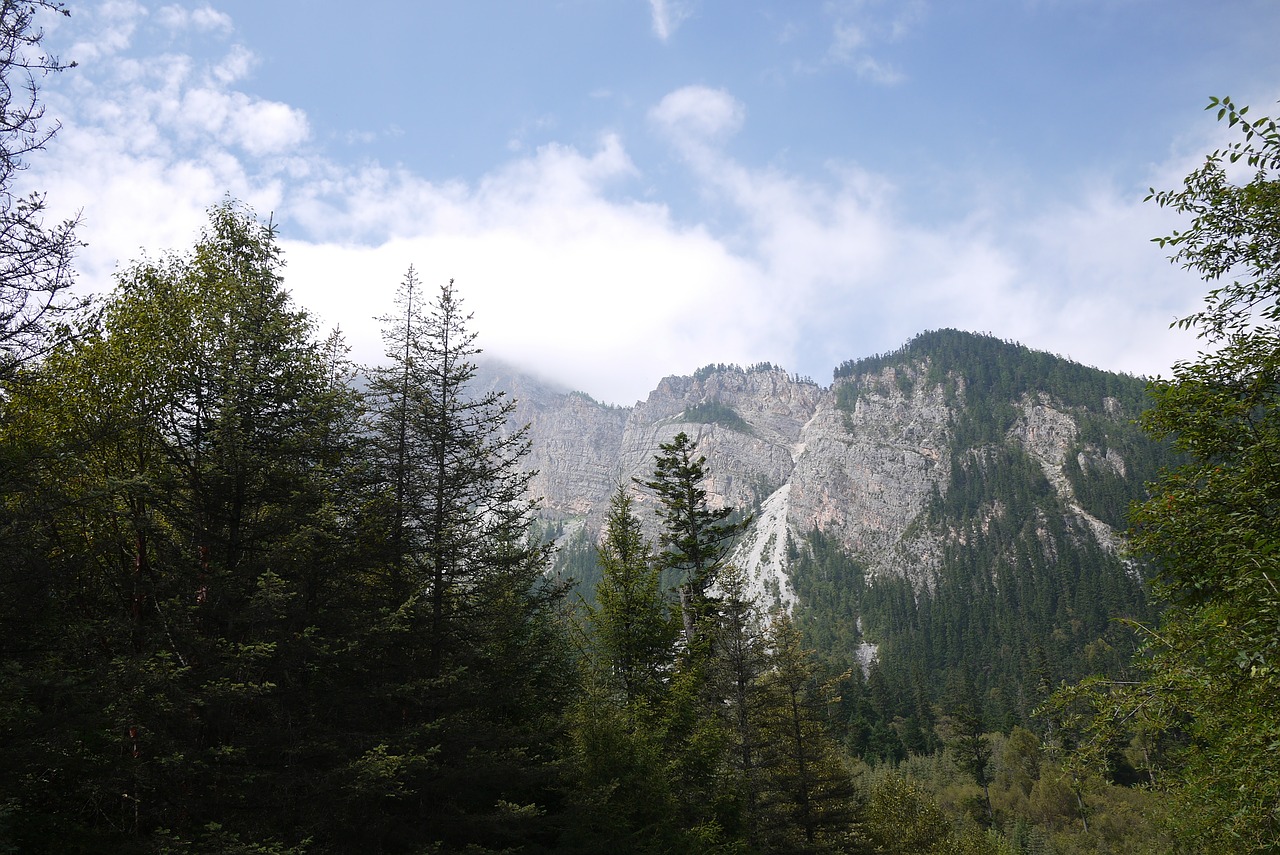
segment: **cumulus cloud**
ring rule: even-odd
[[[232,84],[245,78],[257,63],[257,59],[255,55],[242,45],[234,45],[223,59],[214,66],[211,72],[213,77],[224,86]]]
[[[1168,322],[1191,311],[1199,300],[1200,284],[1164,266],[1149,239],[1174,227],[1165,213],[1140,202],[1140,195],[1101,182],[1028,218],[1000,210],[998,202],[979,203],[962,222],[924,227],[908,222],[896,207],[896,189],[886,179],[851,164],[832,164],[823,180],[808,179],[776,169],[747,167],[715,146],[725,128],[738,129],[743,118],[727,93],[695,88],[670,94],[651,114],[668,130],[700,187],[739,213],[741,224],[733,244],[758,281],[775,283],[773,293],[755,309],[792,320],[786,347],[796,363],[833,366],[845,359],[894,348],[923,329],[953,327],[994,333],[1097,365],[1138,374],[1158,373],[1191,351],[1188,336],[1167,329]],[[1155,168],[1160,178],[1183,174],[1184,158]],[[702,116],[735,116],[722,122]]]
[[[69,52],[69,58],[80,64],[92,63],[112,56],[128,48],[139,24],[147,15],[147,9],[133,0],[108,0],[97,7],[85,11],[92,20],[93,37],[75,42]]]
[[[41,162],[40,185],[66,214],[83,207],[86,250],[79,261],[85,287],[106,288],[116,263],[189,245],[204,221],[204,210],[230,194],[279,224],[287,259],[286,283],[324,325],[342,325],[362,362],[378,361],[382,351],[375,316],[388,312],[396,286],[411,263],[428,284],[456,279],[487,351],[610,401],[629,403],[643,396],[664,373],[686,373],[707,362],[774,362],[824,382],[840,361],[896,347],[923,329],[950,326],[987,331],[1108,367],[1149,374],[1171,363],[1180,346],[1163,333],[1169,319],[1194,307],[1200,288],[1169,269],[1145,238],[1166,231],[1156,211],[1103,182],[1030,218],[1013,219],[993,204],[958,222],[921,226],[904,218],[893,183],[856,163],[832,162],[824,175],[810,176],[734,160],[724,146],[748,121],[746,107],[725,89],[681,86],[649,109],[650,124],[682,160],[688,184],[732,215],[713,226],[679,218],[649,191],[647,172],[617,133],[604,133],[588,147],[551,144],[518,152],[473,180],[431,181],[403,167],[340,163],[311,147],[306,114],[291,105],[259,99],[237,88],[244,76],[217,70],[253,62],[234,49],[207,62],[181,55],[122,57],[77,76],[75,101],[52,94],[65,128]]]

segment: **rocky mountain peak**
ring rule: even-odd
[[[632,407],[609,407],[584,395],[537,384],[512,383],[518,421],[529,424],[535,487],[546,517],[597,537],[612,490],[650,474],[659,446],[683,432],[694,438],[710,472],[706,487],[712,507],[733,506],[755,514],[755,523],[733,554],[767,605],[788,607],[795,599],[788,568],[808,534],[817,529],[863,563],[870,578],[887,574],[929,588],[940,570],[946,543],[955,543],[963,524],[941,520],[956,482],[1008,457],[1033,461],[1056,495],[1070,528],[1113,554],[1120,541],[1110,525],[1087,507],[1092,498],[1076,494],[1081,473],[1110,473],[1112,479],[1131,480],[1123,452],[1096,440],[1085,441],[1081,420],[1089,421],[1091,436],[1135,417],[1133,396],[1123,403],[1112,390],[1131,392],[1139,383],[981,336],[946,331],[917,338],[900,352],[840,366],[830,388],[770,366],[708,366],[689,375],[664,377],[645,400]],[[638,511],[658,535],[651,497],[635,486]],[[998,501],[971,513],[990,518],[1006,511]],[[1087,390],[1091,383],[1108,392],[1097,396]]]

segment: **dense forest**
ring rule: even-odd
[[[1179,461],[1168,445],[1145,436],[1135,421],[1148,406],[1145,381],[1090,368],[991,337],[951,330],[923,333],[896,352],[844,364],[837,371],[837,399],[846,410],[891,367],[898,383],[943,387],[954,412],[948,477],[915,525],[937,536],[942,558],[935,578],[922,589],[899,577],[867,578],[867,569],[816,529],[796,552],[792,578],[803,607],[806,630],[819,651],[851,651],[866,637],[878,642],[877,669],[895,701],[885,720],[868,722],[854,739],[858,752],[893,759],[933,744],[930,710],[963,684],[978,692],[984,721],[1005,731],[1014,726],[1033,727],[1033,711],[1046,700],[1051,687],[1097,671],[1119,676],[1137,648],[1137,638],[1119,619],[1147,623],[1153,616],[1143,564],[1104,549],[1049,483],[1041,464],[1007,436],[1027,395],[1052,394],[1056,406],[1072,413],[1080,430],[1065,456],[1064,473],[1082,510],[1121,530],[1130,504],[1146,497],[1146,485]],[[871,732],[892,736],[895,718],[912,741],[873,739]],[[1124,460],[1122,468],[1104,464],[1107,459]]]
[[[410,267],[382,321],[384,361],[354,366],[339,334],[324,334],[284,286],[278,233],[234,199],[213,207],[194,246],[123,266],[110,293],[86,302],[72,297],[76,221],[46,225],[43,195],[15,196],[14,180],[57,130],[44,119],[37,82],[64,67],[41,51],[36,12],[65,12],[58,2],[0,4],[0,682],[0,851],[55,853],[593,852],[822,853],[1274,852],[1280,835],[1280,779],[1272,762],[1280,731],[1276,567],[1277,356],[1280,352],[1280,130],[1224,99],[1213,104],[1243,136],[1155,203],[1192,216],[1191,227],[1162,241],[1214,285],[1202,312],[1184,320],[1214,347],[1151,387],[954,330],[928,334],[874,364],[923,359],[926,383],[951,384],[967,366],[950,480],[922,523],[950,536],[936,584],[926,590],[868,574],[817,530],[791,548],[800,608],[763,615],[729,550],[752,519],[748,509],[710,507],[707,461],[686,433],[660,446],[647,476],[616,489],[600,542],[581,544],[557,565],[526,489],[528,441],[503,394],[473,394],[475,332],[454,282],[425,287]],[[1048,377],[1068,407],[1112,399],[1141,416],[1146,436],[1102,419],[1085,425],[1080,442],[1132,461],[1124,474],[1067,470],[1078,498],[1099,520],[1130,525],[1140,573],[1102,551],[1053,562],[1043,544],[1074,541],[1038,467],[1000,443],[1017,397]],[[713,401],[687,414],[691,421],[736,425],[734,412]],[[884,640],[873,663],[850,656],[866,635]],[[1256,170],[1244,186],[1227,181],[1224,160]],[[634,500],[643,493],[656,513],[654,542]],[[836,381],[857,377],[867,362],[842,365]],[[858,385],[845,381],[836,392],[851,407]]]

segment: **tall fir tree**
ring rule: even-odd
[[[571,733],[574,746],[575,804],[570,831],[564,843],[569,851],[618,851],[659,853],[687,848],[667,770],[667,746],[662,738],[662,725],[675,666],[675,642],[679,631],[661,583],[661,570],[633,510],[634,501],[625,484],[619,486],[612,496],[598,555],[602,578],[596,589],[596,605],[588,610],[585,683],[570,712]]]
[[[387,808],[384,826],[370,843],[392,849],[434,839],[446,848],[532,846],[554,834],[546,818],[558,786],[552,760],[570,674],[555,611],[562,593],[544,578],[549,551],[530,537],[534,506],[526,492],[531,473],[520,468],[528,449],[526,430],[509,427],[513,405],[501,393],[473,396],[468,385],[477,372],[475,337],[452,281],[441,287],[433,301],[425,301],[411,269],[397,296],[398,314],[383,319],[388,363],[370,372],[372,455],[390,515],[388,574],[393,597],[377,626],[380,667],[372,677],[376,714],[387,726],[387,739],[371,746],[359,773],[370,785],[367,798]]]
[[[661,586],[661,569],[642,531],[641,521],[633,514],[634,501],[624,485],[619,485],[611,498],[604,536],[598,554],[603,577],[596,589],[597,606],[591,614],[595,645],[622,693],[625,704],[643,700],[657,700],[673,668],[676,630],[668,603]]]
[[[804,649],[801,634],[785,611],[774,616],[769,632],[770,664],[760,684],[765,697],[761,718],[761,836],[768,851],[807,852],[860,852],[862,844],[857,827],[856,793],[850,776],[828,731],[824,708],[834,700],[818,681],[818,668],[810,650]]]
[[[651,478],[637,481],[653,492],[659,500],[658,513],[663,523],[660,559],[664,567],[679,574],[679,592],[686,644],[692,647],[696,640],[698,622],[711,618],[712,602],[709,595],[736,536],[748,526],[749,520],[729,521],[735,510],[729,506],[711,509],[704,483],[707,476],[705,456],[697,455],[696,442],[685,433],[680,431],[670,442],[660,444]]]

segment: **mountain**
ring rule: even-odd
[[[1141,567],[1124,557],[1121,533],[1128,504],[1171,458],[1167,450],[1145,438],[1133,422],[1146,406],[1145,383],[986,336],[943,329],[920,335],[895,352],[843,363],[827,388],[771,365],[706,367],[689,376],[664,378],[643,403],[618,408],[502,370],[487,371],[485,382],[506,387],[517,400],[516,420],[530,425],[534,482],[549,530],[561,538],[563,562],[590,583],[591,553],[611,491],[649,473],[659,445],[683,431],[694,437],[712,475],[706,485],[712,506],[732,505],[756,515],[732,559],[747,569],[765,606],[799,606],[812,641],[834,662],[858,663],[866,680],[885,678],[891,695],[919,694],[922,680],[933,702],[945,685],[965,683],[986,697],[989,717],[1025,720],[1041,688],[1099,665],[1121,669],[1133,644],[1114,618],[1148,618]],[[653,499],[639,491],[636,505],[643,516]]]

